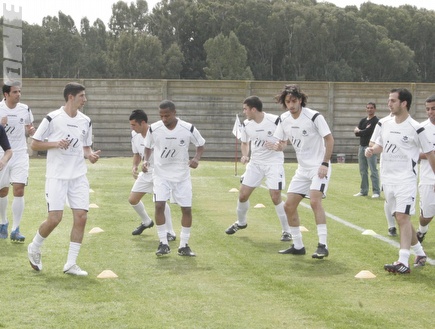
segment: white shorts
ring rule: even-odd
[[[63,210],[67,200],[71,209],[82,210],[89,211],[89,183],[85,174],[75,179],[66,180],[47,178],[46,181],[45,189],[48,211],[56,211]]]
[[[254,164],[249,162],[246,167],[245,173],[242,175],[241,182],[244,185],[255,188],[259,186],[264,178],[266,176],[266,185],[268,189],[275,190],[283,190],[285,187],[285,174],[283,165],[278,164],[274,165],[264,165]]]
[[[29,165],[29,157],[28,153],[21,153],[19,154],[14,154],[8,163],[8,165],[3,170],[0,180],[0,188],[8,187],[11,183],[18,183],[27,185],[28,181]]]
[[[289,185],[287,193],[292,193],[299,194],[305,196],[309,196],[311,190],[321,191],[326,198],[326,193],[328,188],[330,176],[331,176],[331,169],[332,168],[328,167],[328,172],[326,177],[321,179],[318,175],[318,168],[308,169],[298,168],[295,173]]]
[[[435,216],[435,186],[433,185],[419,185],[420,208],[420,212],[423,217],[426,218],[431,218]]]
[[[145,193],[149,193],[152,194],[153,192],[153,178],[151,173],[145,173],[141,172],[135,182],[131,190],[131,192]]]
[[[384,197],[387,204],[393,215],[396,212],[403,213],[409,215],[415,215],[415,203],[417,190],[417,186],[413,184],[397,185],[387,185],[383,184]]]
[[[168,181],[164,179],[154,176],[154,201],[166,201],[171,199],[175,201],[180,207],[192,207],[192,186],[190,177],[182,182],[176,182]]]

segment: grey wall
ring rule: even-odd
[[[88,101],[83,111],[93,120],[94,148],[103,150],[102,156],[110,157],[119,156],[131,156],[129,117],[132,110],[139,108],[145,110],[149,117],[149,122],[159,121],[158,106],[161,100],[169,99],[175,102],[179,117],[194,124],[206,140],[206,150],[203,158],[214,159],[233,159],[235,155],[235,138],[232,133],[236,113],[243,120],[242,102],[248,95],[258,95],[264,103],[264,111],[278,114],[282,113],[281,106],[275,103],[274,98],[288,82],[250,81],[161,80],[97,80],[85,79],[76,81],[85,85]],[[411,90],[414,96],[411,113],[418,122],[426,119],[424,100],[430,95],[435,93],[435,84],[403,83],[342,83],[320,82],[300,82],[299,84],[308,96],[308,107],[320,111],[328,122],[335,138],[333,162],[339,153],[346,153],[346,162],[357,162],[358,139],[354,136],[353,129],[365,115],[365,104],[370,101],[377,103],[377,117],[388,115],[387,101],[390,88],[405,87]],[[47,113],[63,105],[63,89],[65,84],[74,80],[52,79],[23,79],[22,102],[30,106],[34,114],[36,127]],[[291,147],[286,150],[286,159],[295,160],[294,152]]]

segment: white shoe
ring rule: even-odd
[[[380,196],[380,195],[376,193],[372,195],[372,198],[379,198]]]
[[[30,264],[33,269],[37,271],[41,271],[42,270],[42,266],[41,255],[40,251],[35,252],[33,248],[32,249],[32,244],[31,242],[28,246],[28,257]]]
[[[67,264],[66,264],[63,271],[66,275],[67,274],[79,276],[87,276],[88,274],[89,273],[83,270],[76,264],[70,266]]]
[[[359,193],[352,195],[356,197],[363,196],[367,196],[365,195],[360,192],[357,192]]]

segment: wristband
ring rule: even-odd
[[[329,167],[329,163],[327,162],[322,162],[322,164],[320,165],[324,166]]]

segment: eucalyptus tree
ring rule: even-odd
[[[229,36],[225,37],[222,33],[217,36],[206,41],[204,45],[207,55],[207,65],[204,69],[207,79],[216,80],[253,80],[253,75],[249,67],[246,65],[247,61],[247,52],[245,47],[241,45],[237,37],[234,32],[230,32]]]

